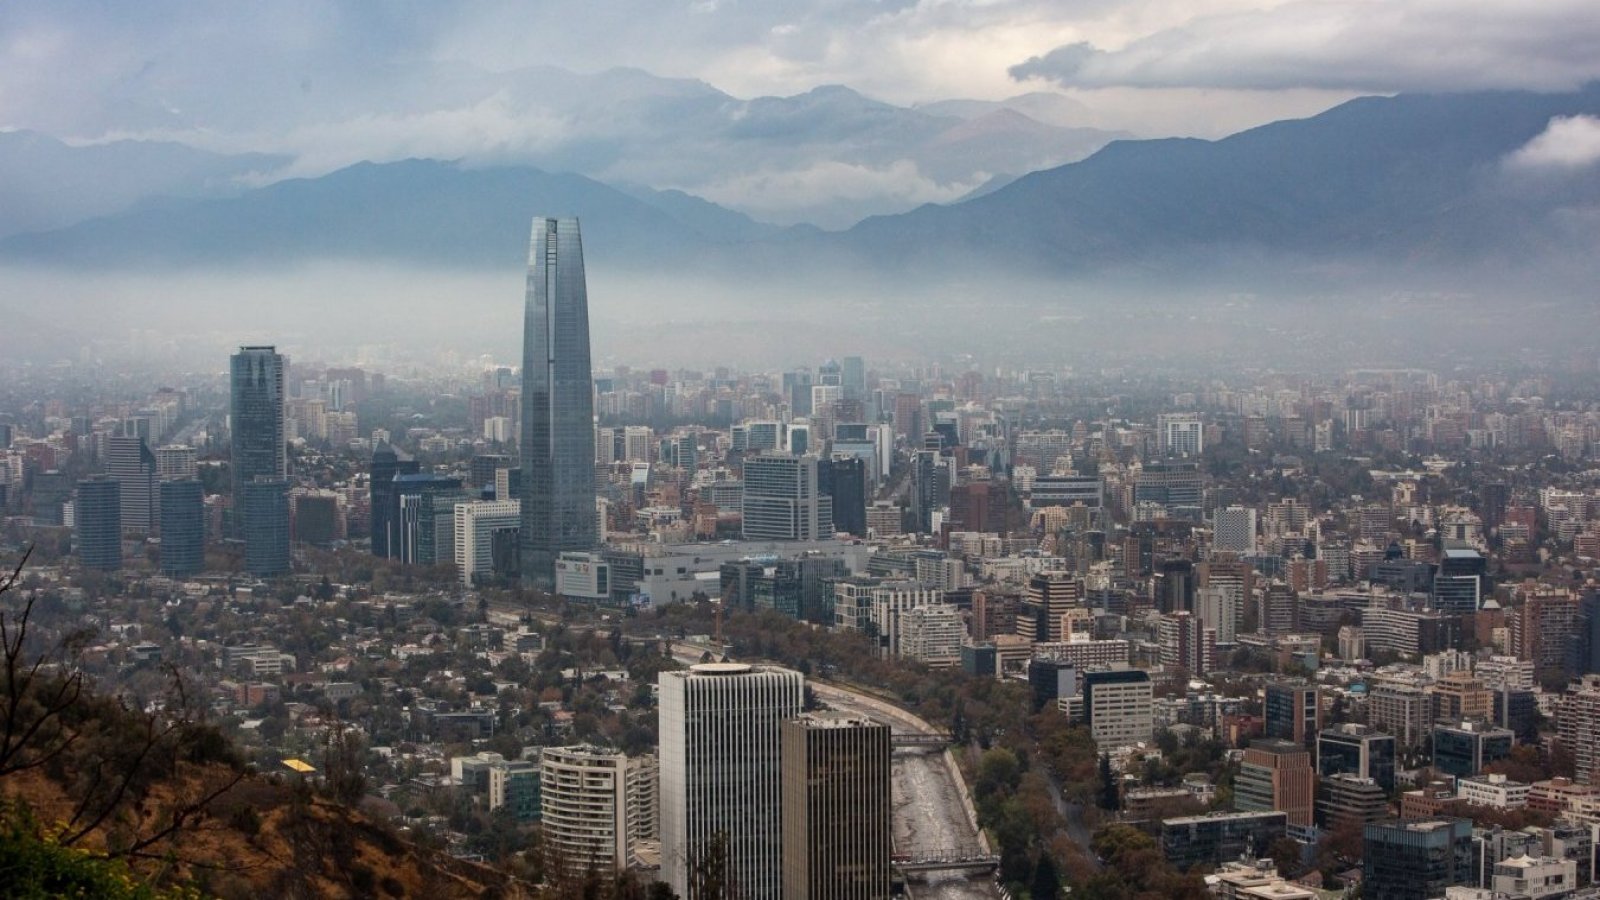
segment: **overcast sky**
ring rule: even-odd
[[[998,99],[1028,90],[1061,89],[1147,133],[1205,133],[1246,120],[1292,115],[1355,93],[1500,87],[1567,89],[1600,75],[1600,17],[1592,0],[832,0],[523,0],[519,2],[317,2],[221,3],[172,0],[8,0],[0,9],[0,124],[77,135],[185,123],[217,128],[276,118],[323,118],[406,106],[413,75],[470,67],[498,72],[543,63],[585,72],[632,65],[660,75],[701,79],[736,96],[797,93],[835,82],[898,104],[958,97]]]

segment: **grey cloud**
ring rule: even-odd
[[[1545,90],[1572,89],[1600,76],[1600,21],[1590,0],[1545,0],[1525,3],[1461,2],[1454,0],[1386,0],[1380,4],[1355,0],[1296,0],[1276,7],[1200,17],[1109,50],[1081,43],[1069,44],[1016,65],[1008,71],[1017,80],[1041,79],[1072,87],[1205,88],[1245,90],[1308,88],[1381,92],[1505,88]]]
[[[1106,56],[1105,52],[1086,42],[1078,42],[1056,48],[1043,56],[1036,56],[1009,68],[1008,73],[1015,79],[1023,81],[1035,78],[1058,81],[1068,84],[1073,84],[1095,58]]]

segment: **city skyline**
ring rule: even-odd
[[[526,897],[530,900],[1153,900],[1600,900],[1600,19],[1591,0],[1208,0],[1064,4],[1047,0],[668,0],[218,6],[175,0],[126,5],[17,0],[0,8],[0,481],[0,890],[32,896]]]

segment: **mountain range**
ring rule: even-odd
[[[497,72],[443,64],[391,72],[383,90],[340,99],[319,94],[298,105],[275,96],[255,109],[221,105],[203,91],[188,93],[177,110],[170,101],[101,110],[102,128],[55,150],[66,166],[84,160],[132,185],[146,167],[140,157],[159,157],[175,172],[190,163],[190,184],[175,184],[169,172],[150,178],[145,196],[198,195],[196,184],[218,193],[217,166],[232,166],[238,182],[257,185],[290,177],[316,177],[356,163],[424,158],[458,160],[471,167],[520,166],[581,174],[612,185],[643,185],[692,193],[771,222],[843,227],[871,214],[907,210],[925,201],[956,199],[983,183],[1083,158],[1126,132],[1093,127],[1097,113],[1056,94],[1027,94],[1002,101],[956,101],[909,108],[875,100],[843,86],[824,86],[793,96],[734,97],[704,82],[622,68],[583,74],[545,65]],[[64,206],[92,206],[99,216],[124,208],[70,177],[45,181]],[[43,161],[0,165],[0,198],[41,185],[29,176]],[[0,135],[0,163],[12,163],[6,147],[23,143],[27,135]],[[240,149],[274,154],[230,161],[220,158]],[[0,207],[0,234],[16,232],[6,207]]]
[[[1221,139],[1116,140],[1086,158],[992,184],[954,202],[868,218],[843,231],[769,225],[682,191],[618,184],[527,166],[427,160],[358,164],[316,177],[285,180],[220,196],[148,198],[123,211],[60,228],[13,235],[0,242],[0,260],[81,267],[220,265],[317,259],[379,259],[467,267],[515,267],[525,257],[527,220],[534,214],[575,214],[584,220],[586,250],[594,264],[646,268],[668,265],[745,273],[779,271],[801,258],[888,273],[988,266],[1055,275],[1121,269],[1163,271],[1230,261],[1290,260],[1326,271],[1372,264],[1451,267],[1465,261],[1557,259],[1587,266],[1596,256],[1596,214],[1600,207],[1600,166],[1592,159],[1528,153],[1566,117],[1584,123],[1600,115],[1600,85],[1565,94],[1498,92],[1360,98],[1308,119],[1278,122]],[[1042,140],[1056,129],[1012,108],[962,107],[972,117],[945,124],[937,140],[955,157],[977,153],[1006,134],[1030,133]],[[776,112],[754,112],[770,140],[781,140],[780,120],[820,141],[816,108],[855,105],[862,116],[898,117],[856,94],[824,91]],[[264,158],[219,164],[221,171],[260,170]]]

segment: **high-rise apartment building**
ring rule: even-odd
[[[204,569],[205,528],[204,490],[200,482],[192,479],[161,481],[159,489],[160,518],[162,525],[160,548],[160,569],[163,574],[171,576],[183,576],[197,574]]]
[[[819,477],[819,459],[811,456],[797,456],[780,452],[764,452],[745,458],[742,508],[744,537],[748,540],[817,540],[833,535],[832,498],[822,493]]]
[[[594,414],[586,283],[581,238],[577,219],[540,218],[533,221],[525,312],[521,427],[522,485],[521,572],[524,579],[544,588],[553,584],[556,558],[564,551],[591,551],[598,543],[594,465]]]
[[[1261,594],[1258,618],[1259,631],[1272,637],[1294,633],[1300,630],[1300,619],[1301,605],[1296,591],[1289,584],[1275,581],[1266,586]]]
[[[1508,616],[1513,653],[1522,659],[1532,661],[1538,676],[1561,672],[1565,665],[1568,640],[1575,630],[1581,609],[1576,596],[1567,589],[1531,585],[1519,589],[1514,593],[1522,599],[1521,604],[1512,608]]]
[[[833,714],[805,714],[781,723],[782,794],[783,896],[831,900],[874,900],[890,897],[891,816],[891,748],[889,727],[862,717]]]
[[[717,843],[726,847],[728,878],[745,898],[769,900],[783,896],[781,724],[802,711],[803,678],[797,671],[730,663],[711,663],[659,674],[661,877],[684,900],[698,900],[690,890],[690,871]]]
[[[77,488],[74,525],[80,564],[87,568],[114,571],[121,567],[121,490],[118,482],[106,476],[97,476],[79,482]]]
[[[540,759],[541,835],[556,864],[573,874],[623,869],[630,863],[634,850],[631,839],[636,830],[629,824],[629,768],[636,763],[620,752],[589,745],[543,748]]]
[[[1427,726],[1431,719],[1431,701],[1421,688],[1414,685],[1380,683],[1369,692],[1368,713],[1369,723],[1392,733],[1400,745],[1408,748],[1420,745],[1425,735]]]
[[[959,664],[961,645],[966,633],[963,621],[954,606],[943,603],[906,609],[898,615],[899,635],[895,651],[897,655],[934,667],[949,667]]]
[[[1034,635],[1036,640],[1050,642],[1062,641],[1067,639],[1063,634],[1063,617],[1072,611],[1081,607],[1084,596],[1084,584],[1074,573],[1065,571],[1045,571],[1034,575],[1028,582],[1028,603],[1037,608],[1043,617],[1045,628]]]
[[[1581,784],[1600,785],[1600,675],[1589,674],[1569,686],[1558,708],[1557,721],[1559,737],[1562,746],[1573,754],[1575,762],[1575,780]]]
[[[285,428],[285,376],[288,360],[271,346],[244,346],[231,358],[230,401],[231,469],[234,512],[234,534],[243,537],[248,514],[244,503],[245,485],[258,479],[280,481],[288,477],[287,440]]]

